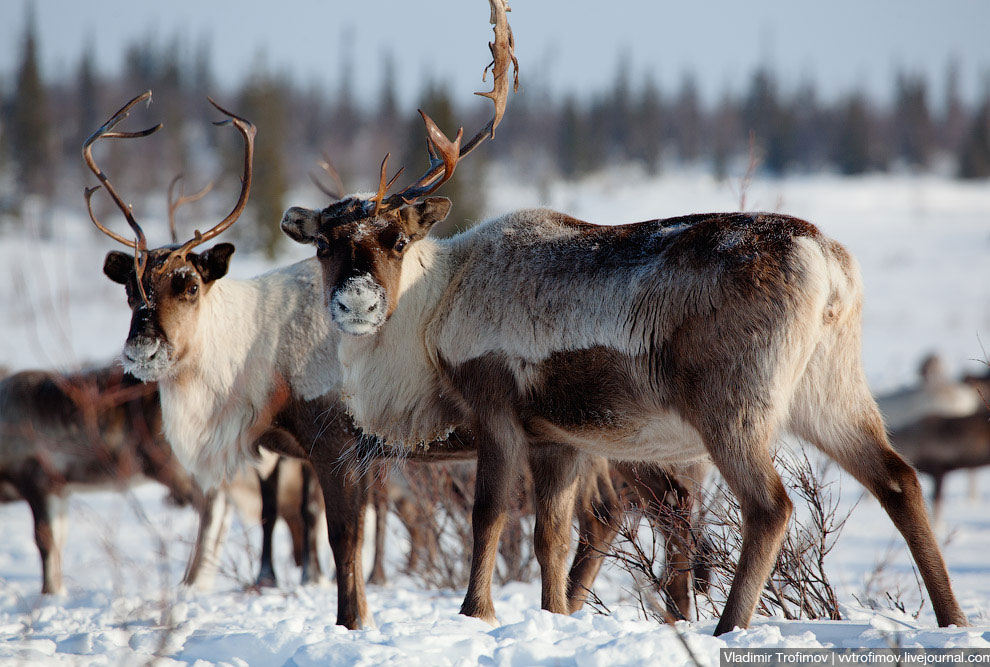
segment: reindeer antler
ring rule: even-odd
[[[184,187],[179,187],[179,198],[174,198],[174,192],[176,187],[183,178],[183,174],[177,174],[169,184],[168,193],[168,219],[171,239],[173,243],[178,243],[175,215],[176,211],[183,205],[197,201],[201,199],[213,189],[213,182],[208,183],[203,189],[192,195],[184,196]]]
[[[254,141],[256,133],[256,128],[251,122],[234,114],[220,106],[212,98],[208,98],[209,102],[219,111],[229,117],[228,120],[214,122],[216,126],[233,125],[242,136],[244,143],[244,156],[240,195],[233,209],[224,219],[204,233],[196,230],[193,237],[181,247],[173,252],[162,266],[167,266],[175,259],[184,259],[187,253],[193,248],[215,237],[230,227],[240,216],[246,207],[251,186],[253,170]]]
[[[92,145],[100,138],[135,138],[149,135],[162,128],[162,124],[137,132],[126,132],[112,131],[114,127],[127,117],[131,109],[140,102],[151,99],[152,94],[150,90],[131,100],[114,114],[95,132],[83,144],[83,157],[86,164],[100,181],[100,185],[85,189],[85,199],[90,217],[95,226],[110,237],[135,251],[134,261],[138,287],[145,304],[149,304],[142,280],[148,253],[146,236],[134,217],[131,207],[121,198],[105,173],[98,167],[92,156]],[[204,234],[197,230],[192,239],[170,254],[162,268],[173,262],[173,258],[184,258],[190,249],[215,237],[231,226],[238,218],[246,206],[251,184],[255,134],[257,129],[248,121],[222,108],[212,99],[208,98],[211,104],[230,119],[214,123],[218,125],[232,125],[241,133],[245,144],[244,167],[240,196],[232,211],[219,223]],[[128,222],[137,238],[132,241],[112,231],[99,221],[92,208],[91,197],[101,187],[105,188]],[[169,222],[174,242],[176,238],[174,215],[177,209],[184,204],[200,199],[212,189],[212,183],[198,193],[188,196],[180,195],[179,199],[173,201],[174,190],[181,176],[174,178],[169,187]]]
[[[118,193],[106,174],[96,163],[92,156],[92,146],[99,139],[137,138],[147,136],[161,129],[162,124],[137,132],[116,132],[112,129],[128,116],[131,109],[139,103],[146,100],[150,102],[153,93],[149,90],[132,99],[115,113],[83,143],[83,157],[86,164],[100,181],[100,185],[84,189],[84,195],[89,215],[95,226],[107,235],[135,251],[134,262],[139,290],[143,300],[147,305],[148,301],[141,281],[147,258],[147,247],[146,236],[134,217],[132,209]],[[132,241],[113,232],[99,221],[92,208],[92,196],[100,187],[104,188],[121,211],[137,237]]]
[[[330,178],[333,183],[332,188],[325,185],[314,173],[310,172],[309,176],[311,180],[318,189],[333,200],[340,200],[344,195],[344,186],[339,174],[333,165],[328,153],[324,152],[322,153],[323,160],[317,164]]]
[[[493,74],[493,89],[488,92],[480,92],[475,94],[491,99],[495,108],[492,119],[462,147],[463,127],[459,130],[453,141],[447,138],[431,118],[420,109],[427,133],[427,146],[430,162],[428,169],[418,180],[401,191],[386,198],[385,194],[402,170],[397,173],[389,183],[385,182],[388,154],[383,161],[378,191],[369,201],[374,203],[373,214],[410,204],[433,193],[452,176],[458,162],[469,154],[487,138],[494,137],[494,133],[501,121],[506,107],[509,87],[509,66],[514,68],[513,90],[518,91],[518,63],[514,55],[514,41],[506,14],[510,10],[506,0],[489,0],[491,11],[490,19],[495,37],[489,45],[493,60],[483,71],[483,81],[490,68]]]

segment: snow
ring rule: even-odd
[[[499,628],[457,614],[463,590],[426,590],[399,570],[406,551],[405,533],[390,516],[388,586],[367,589],[376,627],[354,632],[335,626],[336,588],[299,587],[285,527],[276,529],[276,565],[281,587],[260,593],[245,590],[257,566],[261,529],[234,525],[228,538],[214,592],[193,592],[177,587],[196,528],[196,513],[165,504],[163,488],[146,484],[122,495],[107,491],[72,496],[69,505],[69,538],[62,562],[68,595],[51,598],[40,597],[40,564],[33,540],[30,514],[24,502],[0,505],[0,664],[143,664],[160,655],[159,664],[304,665],[616,665],[654,663],[691,665],[683,640],[703,664],[716,665],[721,647],[885,647],[896,641],[902,646],[990,647],[990,524],[984,508],[990,503],[990,470],[978,474],[978,500],[969,501],[965,473],[949,477],[944,525],[938,527],[956,592],[973,628],[938,629],[927,602],[917,617],[887,607],[884,592],[898,590],[908,612],[917,610],[923,601],[903,542],[878,505],[848,478],[842,478],[841,508],[856,507],[827,563],[846,621],[808,621],[756,618],[751,628],[712,638],[715,618],[665,627],[643,618],[628,591],[634,584],[625,574],[607,565],[594,589],[612,612],[605,614],[586,609],[570,617],[540,611],[538,581],[494,587]],[[977,371],[990,337],[990,186],[904,175],[845,178],[820,175],[754,183],[747,195],[748,208],[778,210],[809,219],[851,249],[861,262],[865,284],[864,359],[871,386],[882,392],[913,381],[920,357],[931,350],[943,354],[952,372]],[[43,240],[0,227],[0,262],[7,279],[0,282],[0,364],[12,370],[31,367],[71,368],[85,362],[105,362],[119,352],[130,320],[121,288],[101,275],[102,257],[113,244],[92,232],[81,208],[61,212],[54,239]],[[490,213],[543,203],[590,221],[612,224],[701,211],[738,209],[738,183],[716,183],[704,174],[676,173],[649,180],[631,169],[570,184],[504,184],[490,189]],[[251,276],[274,265],[238,252],[232,263],[233,276]],[[311,255],[312,249],[289,243],[276,265]],[[147,226],[150,238],[166,238],[154,221]],[[880,609],[865,607],[874,598]]]

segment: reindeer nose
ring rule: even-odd
[[[132,361],[146,361],[155,357],[159,350],[160,344],[158,340],[153,338],[139,338],[131,341],[124,347],[124,353],[127,358]]]
[[[358,287],[340,291],[335,300],[337,306],[342,312],[353,316],[358,317],[374,312],[378,308],[377,296],[373,291],[363,287]]]
[[[349,279],[335,294],[332,301],[335,308],[339,313],[353,319],[376,320],[380,318],[381,307],[384,296],[382,288],[367,276],[362,276]]]

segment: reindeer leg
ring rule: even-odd
[[[939,472],[933,475],[934,485],[931,504],[932,508],[932,520],[937,526],[941,520],[943,505],[944,481],[945,476],[945,472]]]
[[[791,410],[791,430],[830,456],[874,495],[905,539],[928,591],[939,625],[969,625],[953,593],[945,564],[931,527],[916,472],[890,446],[879,409],[871,395],[857,357],[847,356],[833,357],[829,349],[821,349],[812,360]]]
[[[301,514],[304,546],[301,557],[302,577],[302,584],[319,584],[325,581],[319,559],[317,522],[320,513],[319,506],[323,501],[318,492],[318,485],[313,478],[314,474],[312,467],[308,464],[304,464],[302,470],[302,497]]]
[[[229,525],[229,511],[230,507],[226,493],[223,489],[215,488],[206,493],[200,510],[199,524],[197,538],[182,580],[182,585],[202,590],[207,590],[212,587],[219,561],[219,556]]]
[[[33,515],[35,541],[40,554],[42,566],[42,595],[57,594],[65,593],[62,579],[61,556],[58,540],[58,529],[53,525],[52,510],[59,511],[58,502],[52,503],[50,494],[46,494],[32,483],[16,484],[20,494],[28,503]],[[55,521],[64,520],[64,516],[56,516]]]
[[[384,565],[385,543],[388,509],[388,501],[387,482],[382,479],[377,479],[373,484],[372,494],[376,516],[375,535],[375,552],[373,566],[367,583],[384,586],[387,582]]]
[[[821,429],[821,433],[813,431],[801,434],[832,457],[874,495],[905,539],[928,591],[939,626],[949,625],[966,626],[968,622],[954,595],[942,554],[932,531],[921,488],[915,471],[889,446],[881,416],[870,398],[856,413],[859,419],[847,421],[847,428]],[[827,439],[822,436],[830,431],[841,434],[841,438]]]
[[[566,563],[571,541],[570,533],[578,487],[578,453],[570,447],[535,447],[530,449],[530,466],[535,484],[535,553],[541,567],[542,591],[541,608],[552,612],[564,614],[570,611],[567,596],[568,585]]]
[[[353,630],[372,625],[372,620],[367,607],[361,558],[362,553],[364,513],[368,502],[368,481],[364,478],[353,478],[351,470],[341,469],[337,460],[331,459],[313,461],[327,507],[326,514],[329,540],[335,563],[338,598],[337,624]]]
[[[276,465],[267,477],[258,476],[262,503],[261,518],[263,534],[263,538],[260,570],[255,585],[259,587],[273,587],[278,586],[273,564],[273,532],[278,516],[278,503],[277,494],[280,463]]]
[[[609,474],[607,460],[595,457],[585,475],[577,504],[579,538],[572,566],[569,574],[568,603],[570,614],[582,608],[603,561],[605,553],[618,531],[621,518],[621,504]]]
[[[714,462],[739,502],[742,518],[742,545],[736,571],[724,609],[714,634],[720,635],[739,627],[747,627],[781,546],[792,506],[779,475],[774,467],[768,448],[773,430],[760,415],[749,414],[744,418],[722,420],[706,429],[702,425],[702,435],[705,439]],[[727,428],[720,428],[722,424],[732,424],[735,431],[730,433]]]
[[[664,534],[665,568],[668,572],[664,578],[663,592],[667,603],[668,611],[676,618],[688,620],[691,616],[691,578],[692,570],[690,546],[691,536],[691,525],[684,516],[678,516],[667,510],[668,515],[659,519],[659,529]]]
[[[513,483],[518,480],[518,471],[526,440],[511,416],[506,415],[495,430],[479,423],[474,429],[478,450],[477,476],[474,507],[472,514],[473,538],[472,561],[468,589],[459,613],[480,618],[494,625],[496,620],[491,592],[492,576],[495,568],[499,539],[505,525],[510,493]]]
[[[405,495],[401,495],[395,502],[395,510],[397,515],[408,533],[410,546],[404,571],[409,574],[415,572],[419,565],[420,555],[425,552],[432,557],[433,551],[433,546],[421,526],[422,517],[420,507]]]

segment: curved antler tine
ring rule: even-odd
[[[387,175],[387,165],[390,157],[390,153],[386,153],[380,167],[380,172],[379,185],[375,196],[370,201],[374,202],[375,204],[373,211],[373,215],[378,215],[384,196],[388,186],[386,181]]]
[[[463,128],[459,129],[453,141],[449,140],[432,119],[423,111],[419,110],[427,131],[427,144],[430,157],[430,165],[428,170],[421,179],[394,196],[406,204],[411,204],[417,199],[428,195],[434,192],[452,176],[460,157],[460,145],[463,135]]]
[[[143,275],[147,262],[147,254],[141,252],[141,248],[134,247],[134,265],[138,290],[143,302],[146,306],[150,307],[150,303],[143,284]]]
[[[459,159],[460,145],[463,135],[463,128],[459,128],[458,132],[453,141],[449,140],[432,119],[423,111],[419,110],[421,116],[427,129],[428,140],[431,147],[434,158],[438,157],[442,160],[444,167],[443,181],[449,179],[452,175]]]
[[[129,247],[137,249],[138,242],[123,237],[117,234],[106,227],[98,220],[93,211],[91,202],[92,196],[97,190],[101,189],[102,185],[85,188],[84,195],[89,215],[91,220],[98,229],[115,240]]]
[[[206,186],[196,193],[192,195],[182,197],[177,204],[177,207],[189,203],[193,203],[201,199],[212,190],[214,183],[210,181]]]
[[[214,124],[218,126],[231,124],[232,123],[236,124],[236,121],[239,121],[245,125],[252,128],[254,127],[252,123],[246,119],[235,114],[221,106],[209,96],[207,98],[211,105],[215,107],[220,112],[229,117],[229,120],[215,121]]]
[[[82,151],[85,164],[97,177],[102,185],[123,214],[136,236],[136,241],[123,240],[123,237],[109,231],[107,227],[98,221],[92,209],[91,198],[96,188],[87,188],[85,195],[90,218],[99,229],[119,242],[131,247],[146,249],[146,236],[136,221],[131,208],[116,191],[108,177],[96,163],[92,155],[92,146],[100,138],[120,139],[145,137],[161,129],[162,124],[140,131],[130,132],[113,132],[112,129],[128,116],[131,109],[140,102],[146,100],[150,101],[152,94],[150,90],[135,97],[116,112],[84,142]]]
[[[198,192],[188,196],[184,195],[184,185],[179,191],[179,197],[174,199],[174,192],[175,188],[184,176],[179,173],[171,182],[168,189],[168,219],[172,243],[178,243],[178,239],[176,225],[176,211],[181,207],[186,204],[195,202],[201,199],[212,190],[214,184],[211,182]]]
[[[145,136],[154,132],[161,128],[161,124],[154,127],[139,132],[119,133],[110,133],[112,129],[129,115],[130,110],[139,103],[146,100],[150,103],[152,96],[152,91],[148,90],[132,99],[117,111],[99,128],[91,135],[87,139],[84,143],[84,150],[91,145],[98,139],[103,136],[114,138],[128,138],[134,136]]]
[[[172,243],[178,243],[177,231],[175,221],[175,215],[174,196],[174,190],[183,177],[181,173],[175,176],[169,184],[167,193],[168,209],[168,220],[171,239]]]
[[[384,204],[388,208],[412,203],[416,200],[432,193],[451,177],[458,161],[463,159],[487,138],[492,137],[505,112],[510,84],[509,73],[510,67],[514,68],[513,90],[518,90],[518,63],[514,54],[514,40],[506,14],[509,10],[506,0],[489,0],[491,10],[490,21],[493,26],[494,40],[488,44],[493,60],[484,70],[483,81],[490,67],[493,74],[493,87],[491,91],[475,93],[492,100],[495,108],[493,116],[489,122],[465,144],[461,144],[463,128],[452,143],[425,113],[420,111],[427,128],[427,146],[430,157],[430,168],[420,179],[402,191],[388,198]],[[383,205],[381,199],[384,193],[379,192],[374,199],[376,214]]]
[[[173,253],[173,256],[184,257],[192,248],[205,242],[217,236],[231,226],[240,216],[246,207],[251,187],[253,170],[254,141],[256,134],[256,127],[249,121],[225,109],[208,96],[208,101],[218,110],[230,119],[214,122],[216,126],[230,125],[234,126],[242,136],[244,143],[244,151],[243,174],[241,180],[241,191],[238,199],[232,211],[219,223],[204,233],[195,230],[194,237]]]
[[[518,92],[518,62],[514,54],[514,39],[505,13],[511,10],[505,0],[489,0],[491,8],[490,22],[494,27],[495,41],[488,44],[493,60],[483,71],[483,82],[490,68],[493,74],[493,91],[474,93],[477,95],[491,99],[495,107],[495,111],[490,130],[490,136],[494,138],[494,131],[500,123],[505,111],[509,84],[508,73],[510,62],[514,69],[513,91]]]
[[[245,146],[241,192],[233,210],[217,225],[202,235],[201,243],[209,240],[223,232],[239,218],[246,206],[252,182],[253,168],[254,142],[257,130],[255,126],[249,121],[230,112],[222,107],[209,97],[210,104],[231,119],[213,123],[218,126],[231,124],[241,133]]]
[[[369,201],[374,202],[375,204],[372,215],[378,215],[382,207],[385,194],[404,171],[404,167],[402,167],[395,173],[391,179],[386,182],[387,172],[387,163],[391,154],[387,152],[381,166],[379,184],[377,192]]]
[[[321,182],[316,174],[312,172],[308,172],[309,177],[314,186],[333,201],[339,200],[341,196],[340,192],[327,186]]]
[[[341,199],[344,194],[344,188],[343,183],[328,154],[324,151],[322,154],[323,160],[317,164],[323,171],[327,173],[333,182],[334,188],[332,189],[323,184],[314,173],[310,172],[309,176],[311,180],[318,189],[334,201]]]

